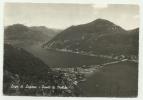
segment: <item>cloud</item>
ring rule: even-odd
[[[91,6],[96,9],[101,9],[108,8],[108,4],[95,4]]]
[[[140,18],[139,17],[139,15],[132,16],[136,19]]]

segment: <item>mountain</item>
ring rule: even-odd
[[[5,42],[8,43],[9,43],[20,46],[25,45],[30,45],[36,43],[43,42],[49,40],[57,34],[59,34],[57,33],[61,31],[60,30],[54,29],[50,29],[46,27],[42,26],[38,26],[28,27],[22,24],[16,24],[9,26],[5,27],[4,34],[5,38]]]
[[[43,34],[48,35],[49,39],[53,38],[54,36],[61,32],[61,30],[59,29],[54,29],[48,28],[44,26],[33,26],[28,28],[32,29],[30,30],[36,31]]]
[[[34,56],[26,51],[20,48],[17,48],[12,46],[8,44],[4,44],[4,71],[7,71],[12,73],[17,74],[21,76],[34,77],[34,76],[37,77],[42,77],[46,75],[49,71],[51,71],[49,67],[39,59]]]
[[[70,27],[60,33],[51,40],[45,44],[44,45],[45,48],[56,49],[62,49],[76,51],[80,52],[83,51],[92,53],[97,54],[113,54],[117,55],[124,54],[136,54],[134,55],[138,54],[138,42],[139,28],[132,30],[128,31],[113,23],[107,20],[103,19],[96,19],[96,20],[89,23]]]

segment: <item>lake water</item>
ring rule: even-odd
[[[47,50],[43,48],[42,49],[40,45],[34,45],[30,47],[25,48],[27,49],[26,50],[33,54],[35,56],[39,58],[45,63],[51,67],[76,67],[84,65],[91,65],[102,64],[102,63],[110,61],[112,59],[102,58],[97,57],[93,56],[90,56],[78,54],[66,52],[56,51],[51,50]]]

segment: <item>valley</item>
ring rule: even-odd
[[[5,50],[4,59],[4,84],[5,82],[4,91],[5,95],[19,95],[54,96],[61,96],[92,97],[96,96],[97,97],[136,97],[138,92],[138,48],[139,28],[131,30],[126,30],[119,26],[107,20],[103,19],[97,19],[93,21],[85,24],[72,26],[62,31],[63,30],[50,29],[43,26],[35,27],[37,26],[29,27],[20,24],[16,24],[5,28],[5,37],[4,44],[5,42],[4,52]],[[25,86],[34,87],[33,89],[27,88]],[[15,85],[16,88],[11,89],[10,87]],[[62,89],[57,87],[64,87]]]

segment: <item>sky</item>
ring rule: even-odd
[[[64,29],[71,26],[72,25],[76,25],[88,23],[93,21],[99,18],[105,19],[110,21],[128,30],[133,29],[139,27],[139,7],[138,5],[124,4],[58,4],[30,3],[6,3],[4,9],[4,25],[6,26],[14,24],[23,24],[27,26],[45,26],[50,28],[63,29]]]

